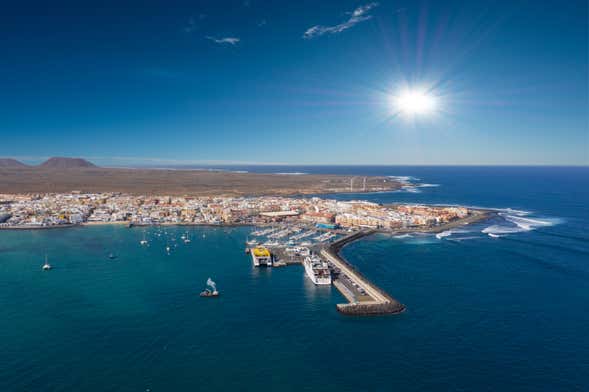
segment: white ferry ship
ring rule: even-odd
[[[319,285],[330,285],[332,282],[330,271],[328,265],[328,263],[322,260],[316,255],[312,255],[305,258],[303,263],[306,272],[308,276],[314,284]]]
[[[250,252],[254,266],[258,267],[261,266],[266,266],[271,267],[273,265],[271,252],[265,247],[261,246],[256,247],[251,249]]]

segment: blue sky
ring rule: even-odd
[[[101,164],[125,165],[170,163],[397,164],[589,164],[588,32],[587,1],[330,1],[240,1],[132,2],[54,2],[6,4],[0,17],[0,78],[0,154],[33,162],[49,156],[83,156]],[[406,88],[425,91],[436,99],[436,110],[416,117],[400,114],[392,99]]]

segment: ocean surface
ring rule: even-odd
[[[409,202],[468,205],[502,209],[498,218],[439,235],[373,236],[347,246],[342,253],[358,269],[407,306],[407,312],[393,316],[354,318],[338,315],[334,305],[344,300],[335,288],[313,286],[300,266],[271,269],[253,269],[243,244],[251,228],[148,228],[149,247],[139,245],[144,229],[107,226],[31,231],[0,231],[0,391],[339,391],[589,391],[589,168],[509,167],[228,167],[229,170],[398,176],[407,184],[401,191],[366,195],[337,195],[338,199],[367,199],[380,202]],[[198,296],[210,276],[222,293],[218,299],[203,299]],[[40,270],[46,253],[54,268],[49,272]],[[192,243],[184,244],[179,237],[188,231]]]

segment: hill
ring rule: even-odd
[[[0,158],[0,168],[17,168],[28,167],[25,164],[17,160],[9,158]]]
[[[97,166],[85,159],[79,158],[53,157],[39,165],[40,168],[55,169],[60,169],[83,168],[93,168]]]

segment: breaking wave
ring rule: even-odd
[[[413,236],[410,234],[403,234],[401,235],[397,235],[393,236],[393,238],[398,239],[412,238],[411,237]]]
[[[464,233],[468,233],[468,231],[464,230],[456,229],[452,229],[454,230],[448,230],[438,233],[435,235],[437,239],[441,240],[442,239],[450,236],[454,234]]]
[[[499,209],[498,215],[502,218],[504,222],[500,224],[494,224],[483,229],[482,232],[494,238],[498,238],[504,235],[531,231],[539,228],[552,226],[561,223],[561,220],[557,218],[533,217],[529,211],[517,210],[506,208],[508,209]]]
[[[439,187],[441,184],[425,183],[419,183],[419,178],[411,176],[387,176],[401,183],[401,189],[397,192],[420,193],[422,191],[418,188],[424,188]]]

